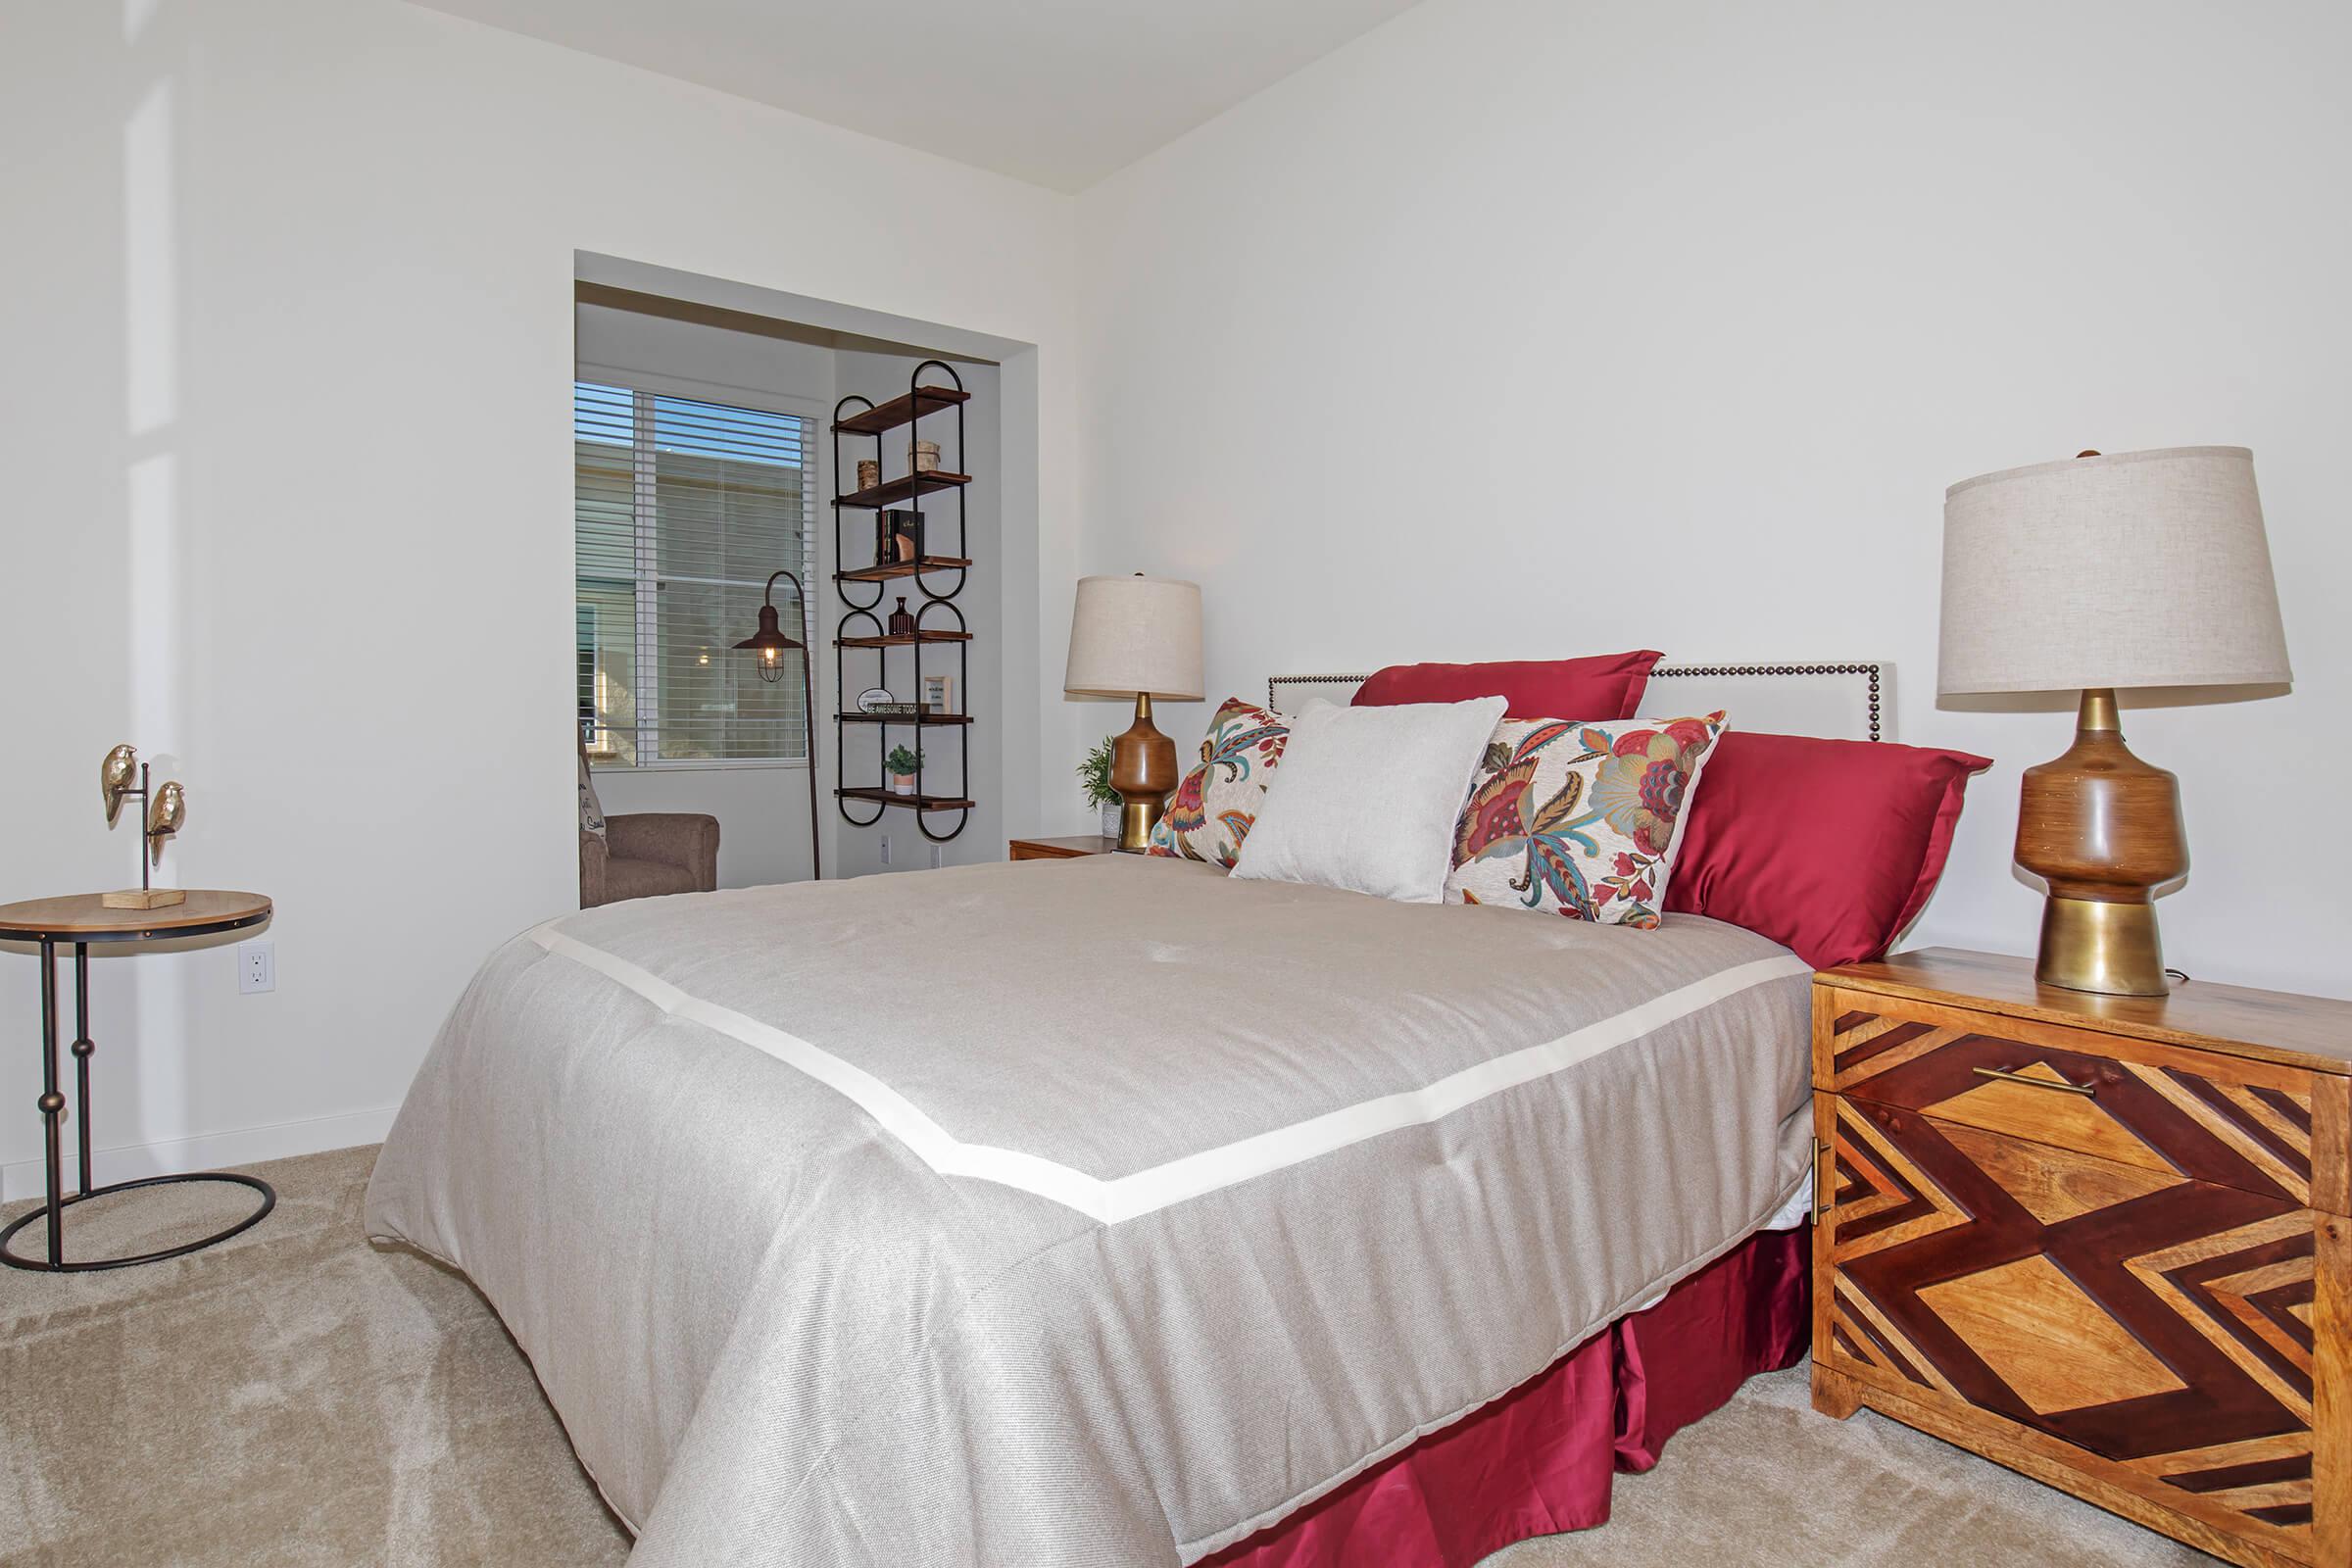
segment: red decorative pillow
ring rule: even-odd
[[[1657,651],[1637,651],[1624,654],[1550,661],[1393,665],[1376,672],[1358,689],[1349,706],[1366,707],[1457,702],[1498,695],[1507,701],[1505,718],[1537,718],[1572,713],[1610,720],[1637,717],[1646,679],[1661,656]]]
[[[1943,870],[1969,777],[1991,762],[1969,753],[1888,744],[1733,731],[1719,739],[1705,770],[1706,787],[1691,802],[1664,905],[1668,911],[1703,914],[1750,929],[1786,945],[1819,969],[1881,956],[1924,907]]]

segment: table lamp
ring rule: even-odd
[[[1174,744],[1152,722],[1152,698],[1192,702],[1202,695],[1201,610],[1198,584],[1136,574],[1132,576],[1089,576],[1077,582],[1064,691],[1072,695],[1130,698],[1135,702],[1134,725],[1113,740],[1110,783],[1122,798],[1119,849],[1130,852],[1144,851],[1167,797],[1179,780]]]
[[[2188,858],[2175,774],[2138,760],[2124,744],[2115,691],[2124,687],[2277,686],[2291,678],[2250,453],[2243,448],[2191,447],[2079,458],[1984,475],[1950,486],[1945,500],[1938,690],[1945,695],[2081,690],[2074,746],[2024,775],[2014,859],[2047,884],[2035,975],[2045,985],[2117,996],[2161,996],[2168,990],[2153,902],[2156,889],[2186,874]]]

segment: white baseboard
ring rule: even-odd
[[[93,1164],[99,1185],[152,1176],[246,1166],[259,1161],[381,1142],[387,1136],[398,1107],[385,1108],[93,1151]],[[45,1196],[45,1160],[36,1158],[0,1165],[0,1202]],[[75,1180],[75,1156],[72,1141],[73,1125],[69,1120],[63,1177],[70,1191]]]

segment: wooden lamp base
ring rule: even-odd
[[[171,888],[158,888],[109,892],[102,894],[100,900],[102,907],[123,909],[149,909],[179,905],[185,901],[185,890]]]
[[[1167,796],[1179,781],[1174,743],[1153,725],[1151,694],[1138,693],[1132,727],[1113,739],[1110,783],[1122,798],[1118,847],[1121,852],[1136,853],[1148,849],[1151,832],[1162,813]]]
[[[2035,976],[2042,983],[2082,992],[2123,996],[2163,996],[2169,992],[2153,904],[2155,890],[2185,875],[2189,865],[2175,775],[2140,760],[2125,746],[2113,690],[2093,688],[2082,693],[2074,744],[2063,756],[2025,772],[2015,855],[2017,864],[2044,880],[2047,892]]]

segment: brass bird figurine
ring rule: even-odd
[[[110,828],[117,820],[123,798],[130,789],[136,774],[136,749],[126,743],[114,746],[106,755],[101,765],[101,787],[106,815]]]
[[[185,821],[184,789],[177,780],[164,782],[157,790],[148,809],[146,829],[152,865],[160,865],[164,839],[176,833]]]

